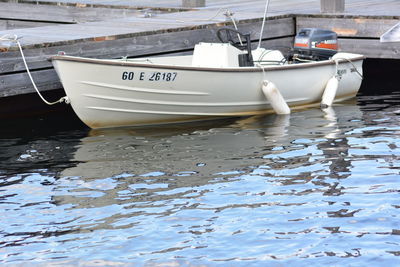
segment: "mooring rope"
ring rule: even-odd
[[[18,39],[19,39],[15,34],[13,37],[9,37],[9,35],[5,35],[0,37],[0,41],[8,41],[16,43],[18,47],[21,54],[22,59],[26,70],[32,84],[37,93],[42,100],[42,101],[48,105],[53,105],[59,103],[66,102],[64,103],[69,104],[70,102],[69,97],[65,96],[54,102],[50,102],[45,99],[40,92],[37,87],[35,82],[34,81],[26,61],[25,55],[24,55],[22,47]]]
[[[357,68],[351,60],[347,58],[342,57],[340,58],[335,58],[334,60],[336,64],[336,73],[338,72],[338,68],[339,60],[345,60],[349,62],[353,67],[355,71],[360,77],[362,79],[364,79],[363,75],[359,72]]]
[[[264,12],[262,25],[260,35],[258,46],[259,49],[261,46],[262,39],[265,25],[267,15],[268,11],[269,3],[271,1],[267,0],[266,3]]]
[[[255,66],[261,69],[263,73],[263,80],[265,80],[266,76],[266,74],[264,66],[263,66],[258,62],[254,64],[256,65]]]
[[[238,28],[235,20],[233,16],[234,14],[234,13],[227,9],[226,8],[226,12],[223,15],[227,18],[231,19],[232,22],[237,32],[238,30]],[[240,43],[240,45],[243,45],[242,38],[241,40],[240,34],[237,34],[238,39]]]

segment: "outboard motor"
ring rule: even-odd
[[[303,28],[298,33],[295,38],[294,47],[292,52],[291,57],[294,60],[326,60],[330,58],[338,52],[338,47],[337,34],[333,31],[315,28]]]

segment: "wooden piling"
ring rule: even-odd
[[[320,0],[320,4],[321,12],[324,13],[343,13],[345,10],[345,0]]]
[[[207,1],[203,0],[182,0],[182,6],[185,7],[191,7],[189,8],[198,7],[205,7],[206,3],[205,2]]]

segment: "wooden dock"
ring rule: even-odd
[[[0,36],[19,36],[29,67],[38,86],[41,91],[50,91],[60,89],[61,85],[48,57],[63,51],[69,55],[105,58],[133,57],[171,53],[180,53],[190,51],[199,41],[216,41],[215,33],[219,26],[232,25],[231,19],[223,14],[228,10],[232,12],[240,30],[251,33],[255,43],[258,39],[266,0],[222,0],[206,1],[206,6],[198,8],[186,8],[182,6],[182,0],[142,0],[132,1],[124,0],[0,0]],[[264,46],[269,47],[290,47],[298,29],[306,27],[319,27],[333,30],[338,33],[340,50],[363,54],[370,58],[381,58],[400,59],[400,43],[381,43],[379,39],[382,34],[400,21],[400,0],[346,0],[345,12],[321,14],[320,9],[320,0],[271,0],[266,27],[262,37]],[[27,75],[17,46],[11,42],[0,41],[0,100],[13,96],[31,94],[34,90]]]

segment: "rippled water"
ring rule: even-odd
[[[50,264],[65,266],[118,266],[133,265],[180,266],[286,266],[290,264],[301,266],[312,264],[318,266],[367,266],[385,265],[392,266],[400,264],[400,222],[399,218],[400,198],[400,91],[380,96],[362,95],[352,102],[344,103],[324,112],[319,109],[302,110],[287,116],[271,115],[213,122],[143,129],[134,128],[92,131],[80,126],[54,130],[48,129],[63,123],[59,120],[30,125],[2,128],[0,138],[0,265],[32,265]]]

